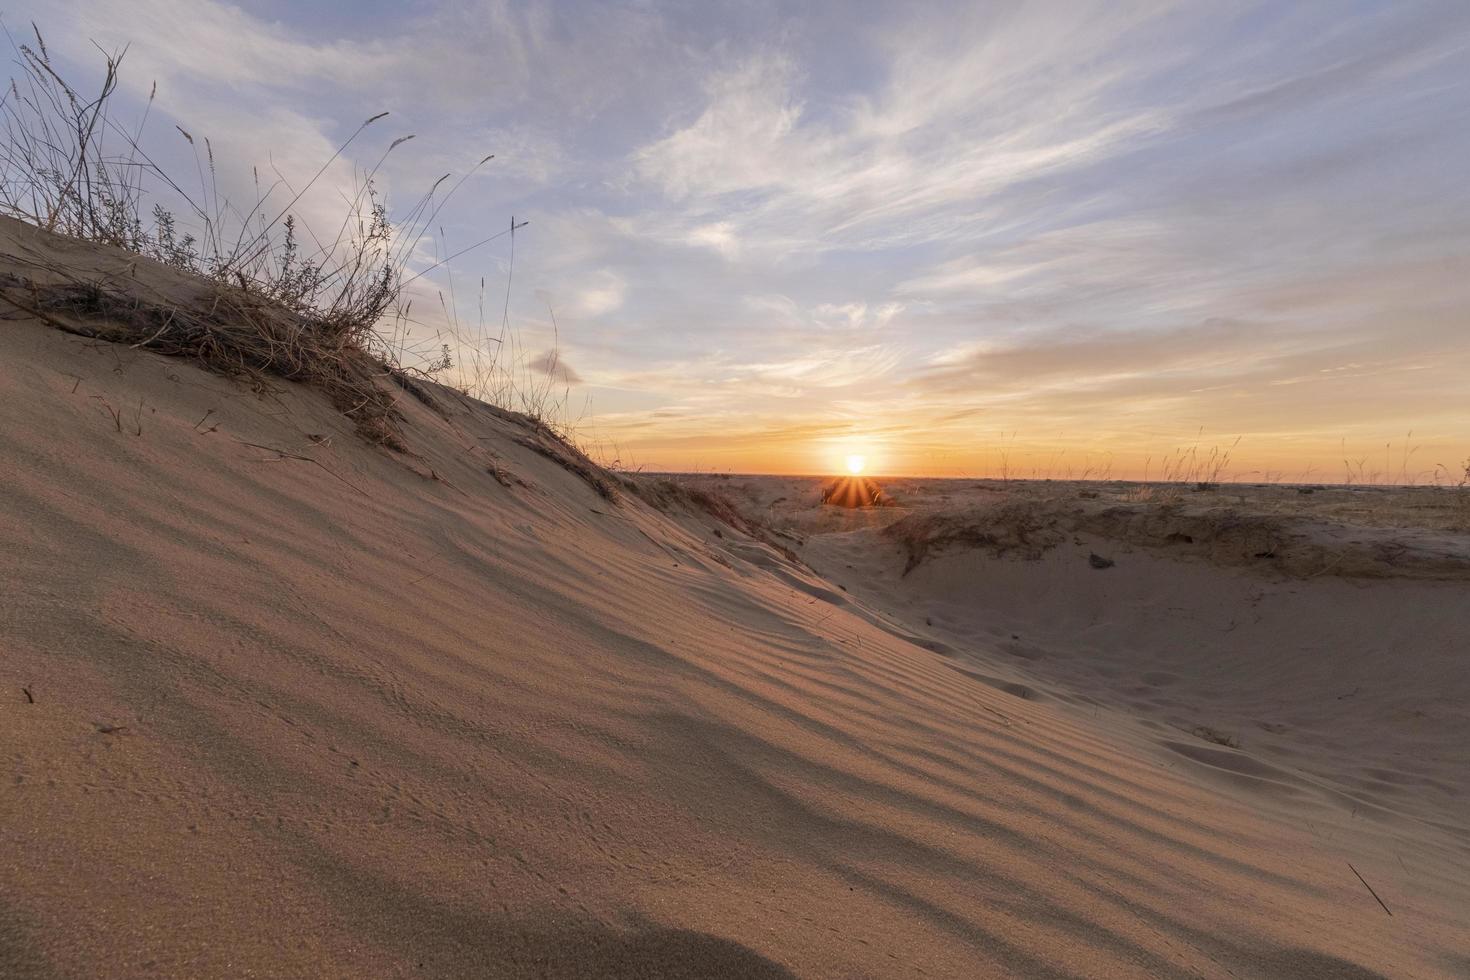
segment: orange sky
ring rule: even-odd
[[[527,227],[415,280],[407,362],[456,361],[449,378],[511,405],[548,411],[608,461],[659,469],[832,472],[857,451],[880,473],[983,476],[1016,475],[1151,477],[1180,450],[1233,447],[1227,474],[1243,478],[1432,480],[1438,464],[1459,475],[1470,452],[1470,205],[1463,164],[1470,157],[1469,4],[1187,4],[1174,8],[1104,3],[915,5],[841,3],[721,5],[505,4],[493,19],[471,4],[382,4],[366,19],[344,5],[231,5],[213,0],[64,0],[77,29],[48,34],[56,56],[85,81],[103,48],[128,47],[116,116],[149,104],[157,158],[178,175],[204,171],[173,126],[210,139],[212,193],[236,202],[255,199],[252,166],[313,190],[291,206],[301,225],[332,237],[344,200],[396,139],[417,133],[383,160],[378,184],[400,220],[425,190],[494,153],[441,211],[410,262],[411,275],[521,219]],[[362,119],[392,110],[336,158],[331,156]],[[20,0],[19,23],[55,6]],[[498,384],[475,374],[498,355]]]
[[[813,435],[782,442],[772,438],[637,440],[617,444],[621,453],[613,452],[612,437],[604,430],[587,444],[607,461],[654,470],[830,475],[846,472],[848,456],[862,455],[868,475],[1035,479],[1200,480],[1213,473],[1222,481],[1386,484],[1397,483],[1453,485],[1464,478],[1469,459],[1463,438],[1421,438],[1419,431],[1401,433],[1397,439],[1324,446],[1316,434],[1259,436],[1254,451],[1248,437],[1216,437],[1207,432],[1181,432],[1172,440],[1160,432],[1154,450],[1119,442],[1114,450],[1106,440],[1069,440],[1064,433],[1051,439],[1026,440],[1020,433],[997,433],[989,440],[978,434],[957,433],[923,438],[902,431],[876,437],[863,435],[859,427],[850,435]]]

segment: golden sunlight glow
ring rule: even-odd
[[[846,456],[846,466],[849,472],[854,475],[860,474],[866,466],[866,460],[865,456],[856,454]]]

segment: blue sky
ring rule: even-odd
[[[167,143],[173,122],[210,138],[238,195],[253,163],[308,176],[366,116],[388,110],[323,183],[346,184],[397,135],[417,134],[388,159],[384,187],[401,207],[434,181],[493,152],[497,158],[459,190],[430,246],[453,251],[520,217],[510,308],[526,372],[548,364],[551,307],[578,434],[624,461],[652,467],[816,471],[857,450],[888,471],[977,474],[993,470],[1000,446],[1030,469],[1112,459],[1119,476],[1191,442],[1237,445],[1238,471],[1340,474],[1342,454],[1377,457],[1413,429],[1414,471],[1470,456],[1470,190],[1470,4],[1453,3],[359,3],[65,0],[7,8],[11,31],[35,19],[55,52],[82,67],[95,63],[87,44],[131,45],[124,70],[129,99],[160,86],[150,133]],[[453,264],[462,335],[480,275],[501,302],[509,256],[503,241]],[[306,203],[305,218],[331,224],[329,193]]]

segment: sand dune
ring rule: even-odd
[[[0,799],[0,972],[8,976],[549,976],[554,977],[1449,976],[1470,974],[1470,829],[1464,816],[1464,633],[1463,581],[1258,583],[1245,572],[1121,552],[1106,572],[1078,566],[1071,541],[1029,564],[952,550],[903,573],[903,555],[875,529],[809,538],[799,554],[826,577],[694,506],[651,507],[622,483],[604,489],[528,444],[540,438],[524,420],[440,390],[399,401],[407,454],[370,447],[321,395],[289,384],[268,398],[182,361],[71,335],[20,314],[0,327],[0,569],[0,740],[8,769]],[[1223,619],[1259,590],[1258,617],[1221,639]],[[1180,730],[1191,723],[1239,733],[1240,750]],[[1353,686],[1361,715],[1316,700]],[[1339,614],[1328,650],[1314,630]]]

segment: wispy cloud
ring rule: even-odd
[[[547,350],[531,359],[527,364],[529,370],[545,376],[560,384],[570,385],[581,384],[583,379],[556,350]]]
[[[425,310],[454,295],[468,323],[506,302],[528,351],[566,350],[579,372],[532,357],[527,366],[596,392],[608,429],[649,464],[813,469],[833,440],[867,435],[907,467],[980,465],[986,441],[1003,431],[1145,454],[1166,433],[1216,429],[1301,453],[1335,452],[1340,438],[1408,425],[1447,452],[1470,439],[1463,403],[1470,209],[1455,162],[1468,154],[1470,7],[1457,3],[1328,5],[1142,3],[702,6],[495,0],[335,8],[174,0],[26,2],[11,11],[12,26],[36,18],[56,51],[81,66],[94,56],[86,41],[131,46],[125,78],[137,103],[158,81],[158,121],[211,138],[231,198],[249,199],[257,172],[295,184],[311,175],[363,118],[386,109],[393,115],[331,167],[306,207],[310,223],[330,222],[346,192],[396,135],[418,134],[385,163],[380,182],[400,204],[491,152],[497,156],[432,227],[421,255],[446,254],[523,218],[512,274],[508,238],[472,254],[473,270],[421,282]],[[163,156],[192,169],[189,147],[175,139]]]

